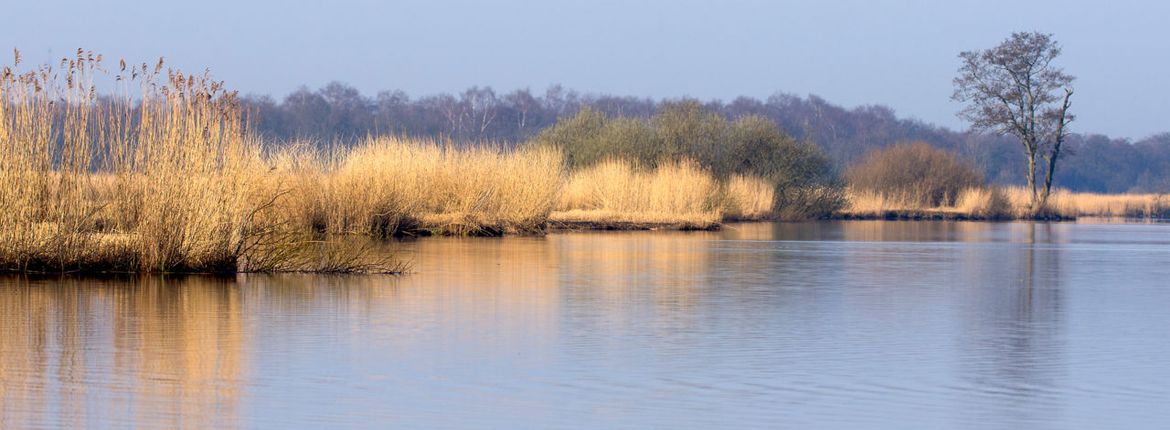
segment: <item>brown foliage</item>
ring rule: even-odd
[[[887,198],[895,198],[911,204],[926,206],[953,206],[963,189],[982,186],[984,182],[983,176],[973,167],[953,154],[933,147],[923,142],[897,144],[891,147],[869,153],[864,159],[847,170],[846,177],[851,188],[856,191],[878,194]]]

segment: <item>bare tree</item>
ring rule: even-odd
[[[958,115],[970,121],[976,130],[987,130],[1015,136],[1023,147],[1027,163],[1026,180],[1031,193],[1031,209],[1035,215],[1044,209],[1051,191],[1053,177],[1061,154],[1061,147],[1068,135],[1067,126],[1075,117],[1069,113],[1073,77],[1051,63],[1061,54],[1060,46],[1052,39],[1052,35],[1035,32],[1017,32],[997,46],[988,50],[963,52],[959,55],[963,63],[954,81],[955,89],[953,99],[968,104]],[[1037,177],[1041,172],[1045,175],[1042,188],[1037,185]]]
[[[531,93],[529,89],[524,89],[518,89],[505,96],[505,101],[512,106],[517,113],[516,117],[518,134],[523,135],[528,125],[528,114],[539,107],[538,101]]]
[[[498,109],[499,101],[494,91],[489,87],[482,87],[474,86],[462,92],[460,101],[465,107],[465,112],[475,124],[477,139],[484,139],[488,130],[498,113]]]
[[[421,101],[437,112],[441,112],[443,116],[447,121],[446,132],[448,138],[455,136],[463,136],[464,120],[466,116],[465,105],[453,96],[449,94],[441,94],[439,95],[426,97]]]

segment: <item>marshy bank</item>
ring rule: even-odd
[[[1170,197],[1159,194],[1112,194],[1080,193],[1057,189],[1043,199],[1038,208],[1036,201],[1038,191],[1019,186],[998,186],[989,184],[974,166],[952,153],[919,142],[897,145],[868,154],[864,159],[848,168],[844,175],[847,181],[846,204],[832,215],[836,219],[857,219],[1014,220],[1037,220],[1056,221],[1090,217],[1142,219],[1162,219],[1170,217]]]
[[[645,119],[615,118],[585,109],[519,145],[463,144],[398,137],[372,136],[326,148],[307,142],[270,142],[251,131],[236,94],[208,76],[165,69],[163,63],[130,65],[122,61],[108,73],[100,55],[79,51],[75,57],[24,73],[6,66],[0,79],[0,232],[0,272],[277,272],[400,273],[408,266],[391,252],[396,238],[439,235],[490,236],[543,233],[557,229],[715,229],[727,221],[797,220],[827,218],[903,217],[907,214],[954,219],[1002,219],[1032,217],[1025,190],[991,188],[946,155],[926,154],[917,159],[883,157],[878,169],[851,169],[842,182],[823,153],[811,142],[797,142],[763,117],[748,116],[731,121],[684,101]],[[1110,196],[1057,192],[1048,200],[1051,212],[1065,218],[1085,215],[1159,217],[1170,215],[1166,200],[1156,195]],[[114,89],[108,93],[98,92],[99,83]]]
[[[1054,190],[1044,210],[1038,214],[1030,210],[1030,192],[1022,187],[988,187],[963,189],[953,205],[923,205],[915,200],[879,194],[853,191],[847,192],[848,205],[832,217],[836,219],[942,220],[969,220],[992,221],[1023,220],[1060,221],[1075,220],[1083,217],[1113,219],[1146,220],[1159,220],[1170,219],[1170,196],[1162,194],[1106,194],[1074,192],[1066,190]]]
[[[207,75],[189,75],[164,68],[163,63],[133,65],[120,60],[114,72],[108,72],[101,56],[79,50],[74,58],[63,59],[58,67],[47,65],[25,72],[6,66],[0,76],[0,226],[0,271],[22,272],[194,272],[225,273],[243,271],[400,272],[405,265],[384,253],[371,252],[373,242],[306,229],[288,206],[302,191],[287,184],[263,153],[261,141],[248,131],[235,94]],[[98,94],[99,82],[114,87],[112,94]],[[14,64],[20,66],[19,51]]]
[[[100,55],[78,50],[76,56],[26,72],[5,66],[0,82],[0,226],[0,270],[14,272],[401,272],[405,263],[385,253],[381,242],[394,237],[428,235],[484,235],[543,233],[553,218],[558,221],[678,223],[708,228],[721,221],[723,212],[758,217],[759,196],[722,196],[759,186],[746,176],[719,181],[705,168],[681,159],[674,165],[642,169],[614,161],[625,176],[570,175],[562,149],[551,145],[527,145],[510,148],[484,145],[456,147],[446,143],[374,136],[330,152],[311,145],[270,145],[250,131],[235,94],[208,76],[165,69],[163,63],[133,65],[121,60],[111,73]],[[98,93],[99,83],[114,88],[110,93]]]
[[[596,165],[586,165],[564,144],[539,142],[515,146],[469,145],[391,137],[368,137],[327,151],[316,145],[266,142],[251,131],[236,94],[209,77],[164,68],[164,63],[105,65],[102,56],[79,50],[74,57],[21,72],[19,52],[0,78],[0,226],[0,272],[402,272],[406,264],[380,250],[385,240],[403,236],[541,234],[552,226],[716,228],[723,219],[761,219],[773,216],[775,186],[760,174],[716,172],[712,158],[694,157],[690,148],[644,162],[616,151],[598,158]],[[753,123],[737,123],[719,133],[752,132]],[[774,126],[761,132],[781,136]]]

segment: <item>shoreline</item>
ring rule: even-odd
[[[379,239],[356,235],[347,238],[357,242],[370,241],[375,244],[370,249],[432,238],[466,238],[497,239],[509,237],[542,237],[555,234],[600,232],[715,232],[741,224],[792,223],[854,221],[882,221],[895,222],[912,221],[1008,223],[1019,222],[1059,223],[1076,221],[1077,218],[1061,217],[1011,218],[983,218],[960,213],[939,211],[888,211],[880,214],[861,214],[839,213],[830,217],[801,221],[781,221],[774,219],[727,219],[722,222],[700,225],[664,222],[596,221],[548,221],[541,230],[526,230],[520,231],[499,227],[483,227],[457,234],[434,227],[417,226],[410,229],[404,229],[401,234]],[[371,270],[291,270],[143,271],[110,269],[78,267],[67,270],[0,270],[0,275],[43,277],[68,276],[104,277],[147,276],[233,276],[251,274],[299,274],[322,275],[403,275],[411,273],[409,266],[390,266],[395,270],[380,270],[375,266],[369,266]],[[1100,217],[1087,216],[1082,219],[1113,219],[1127,223],[1170,222],[1167,218]],[[398,252],[389,247],[387,255],[393,256]]]
[[[872,220],[895,221],[969,221],[992,222],[1030,221],[1053,222],[1061,222],[1076,221],[1078,216],[1064,216],[1057,214],[1040,215],[1027,217],[1007,216],[986,216],[975,214],[948,211],[926,210],[891,210],[875,213],[835,213],[825,220]]]
[[[696,224],[684,222],[680,223],[664,223],[621,221],[558,221],[549,223],[546,233],[595,231],[719,231],[726,222],[722,222],[702,224]],[[735,221],[738,222],[766,222],[763,220],[757,221]]]

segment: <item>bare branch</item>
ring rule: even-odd
[[[1017,32],[994,48],[983,51],[967,51],[960,54],[963,63],[954,82],[956,89],[952,98],[968,104],[958,115],[970,121],[973,128],[1013,135],[1020,141],[1027,159],[1026,179],[1033,194],[1033,210],[1038,211],[1042,209],[1051,190],[1052,180],[1060,154],[1062,144],[1067,136],[1067,126],[1074,117],[1069,112],[1073,91],[1071,87],[1074,78],[1052,64],[1062,51],[1050,34]],[[1044,176],[1043,190],[1038,188],[1036,179],[1043,170]],[[1037,159],[1043,159],[1046,163],[1039,165]]]

